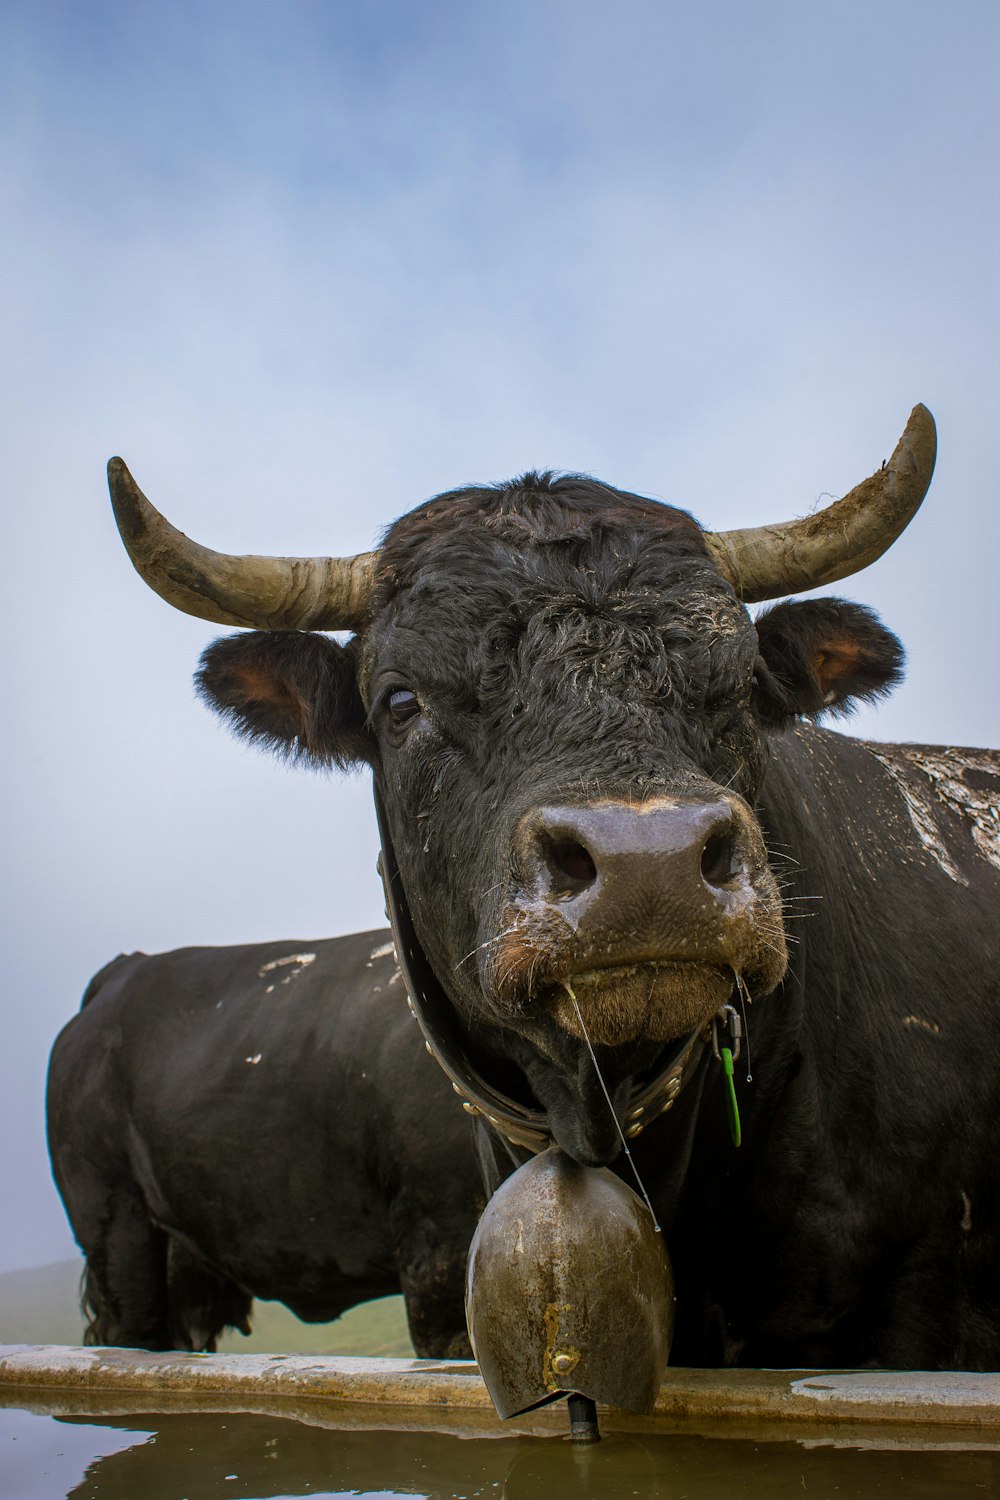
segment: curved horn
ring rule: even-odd
[[[141,492],[123,461],[115,456],[108,464],[108,482],[117,524],[129,557],[146,583],[166,601],[184,612],[216,623],[265,629],[338,630],[359,628],[368,617],[376,554],[366,552],[350,558],[290,558],[218,553],[194,542],[166,521]]]
[[[917,511],[930,483],[936,457],[936,432],[933,418],[926,406],[916,405],[890,461],[840,499],[811,516],[783,524],[704,534],[716,565],[744,602],[758,602],[807,590],[845,577],[876,561],[896,539]]]

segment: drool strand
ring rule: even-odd
[[[627,1158],[651,1217],[656,1233],[661,1233],[661,1227],[658,1221],[649,1196],[641,1178],[629,1148],[627,1140],[620,1124],[596,1057],[574,990],[567,981],[563,981],[563,986],[571,1000],[599,1082]]]

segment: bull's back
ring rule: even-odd
[[[463,1145],[468,1126],[446,1081],[428,1057],[408,1012],[388,933],[377,931],[344,938],[181,950],[117,958],[90,982],[83,1006],[56,1041],[49,1071],[49,1133],[54,1172],[79,1238],[83,1238],[110,1183],[133,1182],[155,1223],[198,1247],[200,1253],[261,1295],[289,1299],[289,1287],[306,1280],[333,1257],[339,1275],[364,1278],[381,1265],[389,1280],[395,1273],[391,1226],[393,1133],[421,1129],[420,1120],[435,1115],[452,1148]]]

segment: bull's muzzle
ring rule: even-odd
[[[743,799],[728,794],[705,799],[663,796],[637,806],[620,801],[533,809],[521,819],[514,837],[515,890],[505,912],[494,977],[500,996],[514,1002],[535,999],[548,1003],[567,1030],[579,1031],[568,990],[576,995],[593,1038],[614,1045],[634,1037],[667,1040],[704,1023],[726,999],[738,972],[756,992],[774,987],[787,962],[779,893],[768,865],[760,828]]]
[[[746,843],[729,802],[658,801],[635,809],[616,803],[578,808],[545,808],[526,816],[515,840],[526,886],[535,901],[554,904],[565,921],[588,942],[623,948],[634,961],[663,956],[665,937],[677,937],[712,908],[729,909],[749,878]]]

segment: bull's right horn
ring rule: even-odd
[[[937,454],[934,418],[926,407],[918,404],[912,411],[903,434],[887,464],[844,496],[811,516],[781,524],[704,534],[717,567],[745,602],[758,602],[810,589],[845,578],[878,560],[914,516],[929,486]]]
[[[117,524],[125,546],[135,568],[150,587],[175,608],[214,623],[264,629],[343,630],[360,628],[368,618],[377,553],[364,553],[348,558],[295,558],[223,554],[199,545],[171,525],[142,494],[123,461],[115,456],[108,464],[108,482]]]

